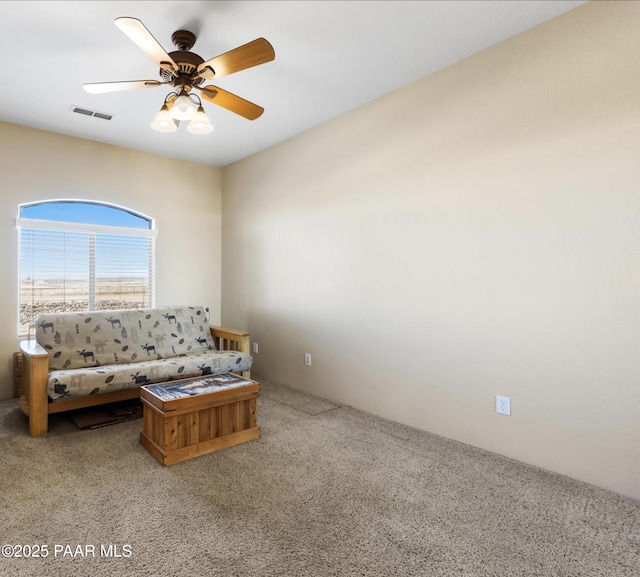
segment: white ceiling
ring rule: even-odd
[[[88,1],[0,2],[0,51],[3,55],[3,88],[0,92],[0,120],[204,164],[221,167],[259,151],[379,97],[582,4],[584,1],[380,1]],[[113,20],[121,15],[139,18],[168,53],[175,50],[170,37],[175,30],[188,29],[198,36],[193,51],[207,60],[261,36],[274,45],[276,60],[220,79],[215,84],[265,108],[264,115],[252,122],[206,101],[204,107],[216,129],[208,135],[192,135],[183,124],[175,133],[156,133],[149,126],[170,90],[167,86],[92,96],[83,90],[82,83],[128,80],[159,80],[158,67],[114,25]],[[71,105],[115,115],[111,122],[70,112]]]

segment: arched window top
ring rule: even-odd
[[[30,219],[77,223],[144,229],[153,229],[152,219],[124,208],[104,203],[68,200],[58,200],[56,201],[47,201],[27,204],[20,206],[20,217]]]

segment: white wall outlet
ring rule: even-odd
[[[510,406],[510,399],[511,398],[497,395],[496,398],[496,412],[503,415],[510,416],[511,415]]]
[[[306,367],[307,366],[311,366],[312,362],[311,354],[307,353],[305,353],[304,359]]]
[[[259,354],[259,347],[257,342],[254,342],[252,343],[253,347],[253,353],[258,354]]]

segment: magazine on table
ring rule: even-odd
[[[165,383],[153,385],[146,385],[144,388],[163,400],[167,400],[187,397],[215,391],[227,388],[237,387],[253,383],[251,381],[239,375],[231,374],[222,374],[190,379],[186,381],[177,381],[173,383]]]

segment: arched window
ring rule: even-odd
[[[59,312],[146,308],[154,306],[153,278],[154,274],[154,246],[155,232],[152,219],[121,207],[102,203],[70,200],[58,200],[21,205],[16,224],[19,230],[19,334],[25,336],[40,312]]]

